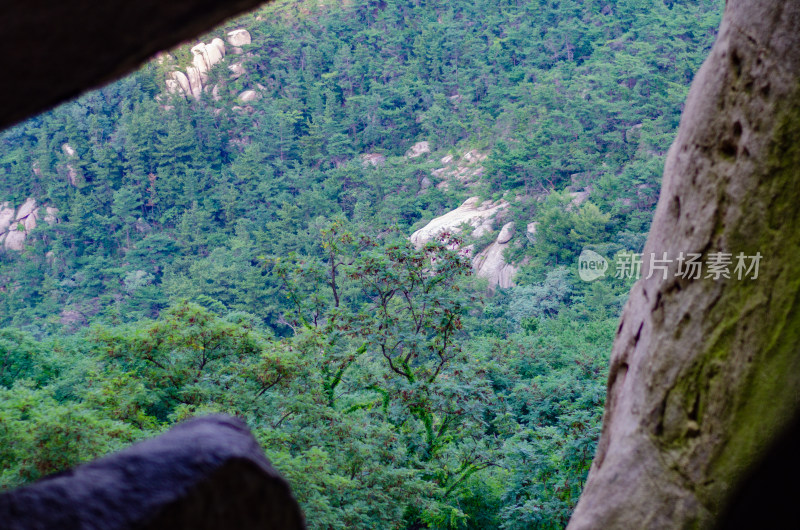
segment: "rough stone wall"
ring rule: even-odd
[[[299,530],[305,527],[302,514],[286,483],[270,465],[259,445],[242,421],[219,415],[189,420],[174,427],[166,433],[135,445],[123,451],[44,479],[32,485],[0,495],[0,528],[11,530],[59,529],[64,530],[169,530],[182,529],[205,530]]]
[[[701,253],[704,261],[712,251],[763,255],[758,280],[675,279],[676,262],[664,281],[660,273],[635,285],[622,317],[612,353],[604,427],[591,472],[569,528],[704,528],[712,525],[745,475],[800,408],[800,131],[800,3],[795,0],[728,0],[717,42],[692,85],[675,143],[668,154],[660,199],[644,253],[676,257],[681,252]]]

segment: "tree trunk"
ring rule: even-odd
[[[612,353],[603,431],[588,480],[568,528],[677,528],[710,526],[725,508],[726,502],[775,438],[797,414],[800,403],[800,139],[800,3],[795,0],[728,0],[717,42],[692,85],[675,143],[668,153],[660,198],[643,257],[643,278],[647,277],[650,252],[675,260],[681,253],[700,253],[705,264],[713,252],[732,253],[731,279],[705,278],[695,280],[675,277],[678,263],[672,262],[666,280],[658,270],[651,278],[637,282],[625,307]],[[739,252],[749,256],[762,254],[758,278],[739,280],[733,272]]]

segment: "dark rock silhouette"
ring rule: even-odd
[[[264,529],[287,530],[304,528],[303,516],[286,483],[270,465],[262,450],[245,425],[238,420],[222,415],[193,419],[179,424],[163,435],[134,445],[125,450],[0,496],[0,527],[7,530],[74,529],[89,530],[156,529],[231,530]]]
[[[31,115],[45,110],[82,92],[113,80],[133,70],[156,53],[193,38],[228,18],[259,6],[264,0],[146,0],[111,2],[91,2],[83,0],[40,0],[32,3],[24,0],[4,0],[0,5],[0,41],[10,46],[13,50],[0,55],[0,68],[4,81],[0,86],[0,128],[4,128]]]

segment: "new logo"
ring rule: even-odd
[[[589,249],[584,249],[581,253],[578,261],[579,271],[579,276],[583,281],[590,282],[605,276],[605,273],[609,266],[608,261],[601,255]]]

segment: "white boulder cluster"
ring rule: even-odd
[[[24,243],[29,232],[35,228],[39,219],[43,217],[43,220],[49,224],[54,224],[57,220],[58,209],[54,207],[44,206],[44,213],[41,212],[41,208],[37,206],[37,201],[33,198],[28,198],[19,209],[13,208],[9,202],[0,203],[0,243],[5,249],[20,251],[24,249]]]
[[[78,173],[73,164],[71,163],[67,163],[66,166],[67,175],[71,185],[73,186],[77,186]],[[77,159],[77,154],[74,148],[73,148],[67,143],[62,144],[62,150],[65,155],[70,159]],[[38,171],[34,167],[34,172]]]
[[[167,88],[170,93],[179,94],[196,99],[200,98],[208,79],[208,73],[212,67],[221,62],[226,54],[226,44],[219,38],[215,38],[208,44],[202,42],[191,48],[193,57],[191,66],[188,66],[185,73],[178,70],[170,72],[170,77],[166,82]],[[243,29],[238,29],[228,33],[228,43],[234,47],[230,50],[234,53],[243,53],[240,47],[251,43],[250,33]],[[229,67],[237,77],[243,74],[244,70],[240,63]]]
[[[416,158],[420,156],[431,152],[430,144],[426,141],[422,141],[414,144],[407,152],[406,155],[409,158]]]
[[[363,167],[371,166],[376,167],[383,166],[386,161],[386,156],[382,154],[376,153],[366,153],[361,155],[362,165]]]
[[[494,201],[481,201],[479,197],[471,197],[456,209],[432,220],[424,227],[413,233],[409,239],[418,248],[446,230],[455,233],[460,232],[464,224],[474,227],[471,235],[478,237],[493,230],[497,214],[508,207],[509,203],[504,200]],[[514,223],[505,223],[495,241],[472,259],[473,269],[477,276],[488,278],[490,290],[496,287],[507,288],[513,286],[513,276],[518,269],[504,260],[503,253],[510,243],[515,233]],[[466,247],[465,251],[471,254],[471,247]]]
[[[449,186],[449,180],[456,179],[467,186],[475,185],[480,177],[485,172],[482,163],[486,160],[487,155],[476,150],[471,150],[459,158],[451,154],[447,155],[440,160],[443,167],[436,169],[431,172],[432,177],[442,181],[436,186],[441,189],[447,189]]]
[[[492,230],[494,216],[500,211],[508,206],[508,202],[502,200],[495,202],[485,201],[481,202],[480,197],[471,197],[456,209],[432,220],[424,227],[413,233],[409,239],[418,249],[445,230],[457,233],[461,231],[461,225],[466,224],[475,228],[471,235],[478,237]]]

